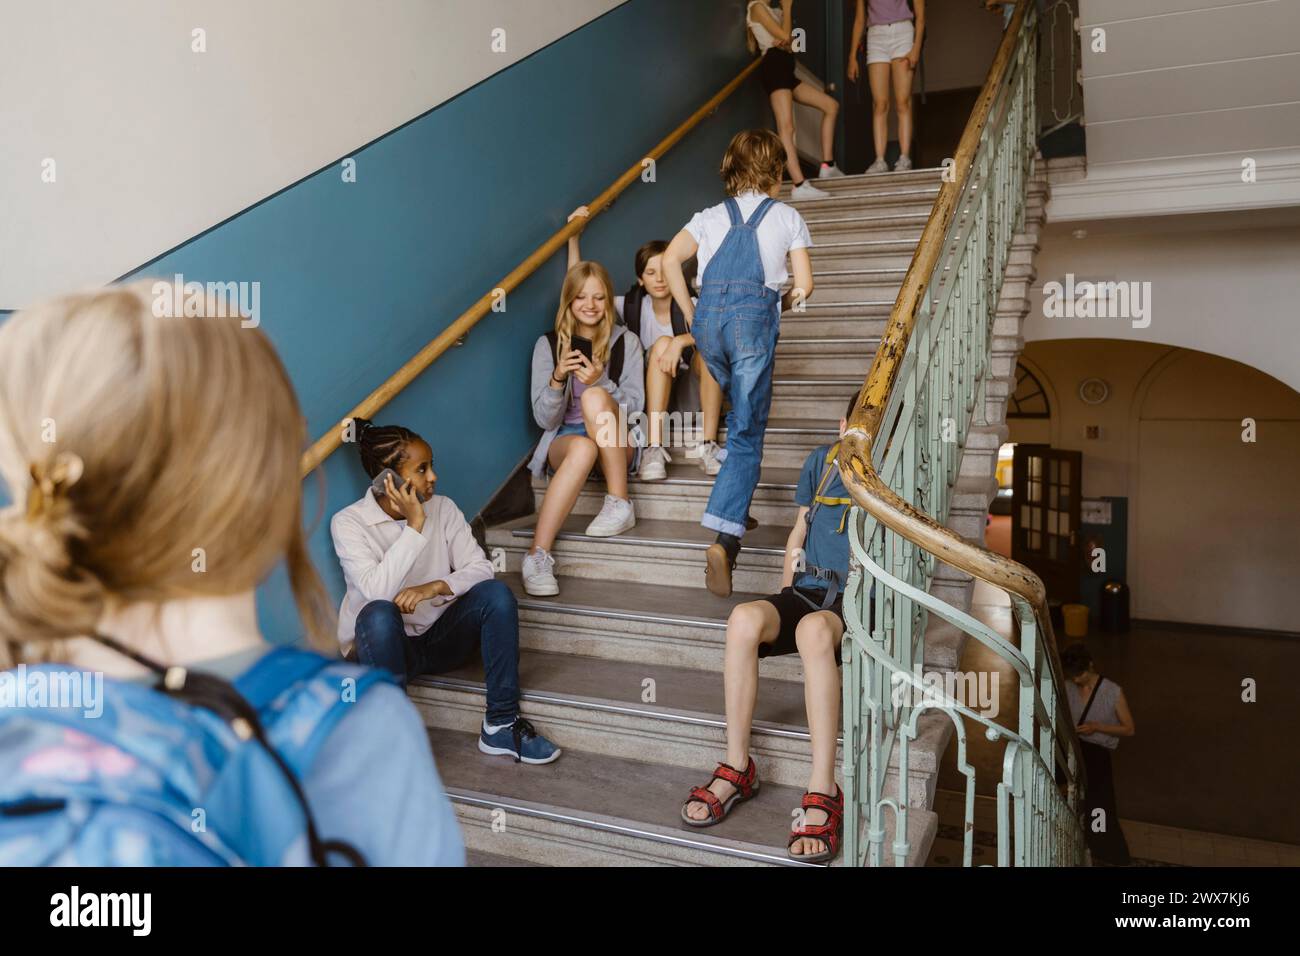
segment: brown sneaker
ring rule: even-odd
[[[720,597],[729,597],[732,592],[732,571],[734,567],[734,562],[730,560],[726,550],[721,543],[715,542],[706,549],[706,587],[713,594]]]

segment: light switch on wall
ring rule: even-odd
[[[1101,429],[1099,425],[1087,425],[1085,428],[1085,438],[1091,440],[1096,440],[1101,438]]]

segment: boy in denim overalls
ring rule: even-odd
[[[687,320],[693,343],[698,349],[712,375],[729,398],[726,457],[716,480],[701,524],[719,534],[706,553],[706,584],[712,593],[725,597],[731,594],[731,578],[760,471],[764,437],[772,396],[772,377],[781,311],[808,298],[813,288],[807,225],[795,209],[777,201],[786,157],[781,140],[770,130],[748,130],[734,136],[723,159],[721,171],[729,197],[724,204],[699,212],[673,240],[663,256],[663,266],[676,301]],[[693,305],[680,266],[693,255],[698,256],[702,283],[698,303]],[[785,281],[787,255],[794,275],[793,288],[782,297],[779,289]]]

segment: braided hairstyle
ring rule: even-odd
[[[395,425],[377,426],[367,419],[357,417],[352,419],[357,429],[356,442],[362,466],[368,477],[373,479],[387,467],[397,472],[405,459],[408,444],[423,440],[419,435],[407,428]]]

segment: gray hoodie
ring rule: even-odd
[[[549,448],[563,422],[571,393],[572,375],[566,382],[563,390],[551,388],[549,383],[555,368],[555,361],[547,338],[544,334],[536,341],[531,366],[531,399],[534,418],[544,433],[529,464],[530,471],[538,477],[544,474]],[[624,360],[620,379],[615,385],[608,376],[608,365],[593,387],[606,389],[629,417],[644,410],[644,367],[643,350],[638,337],[621,325],[615,325],[612,348],[624,348]]]

